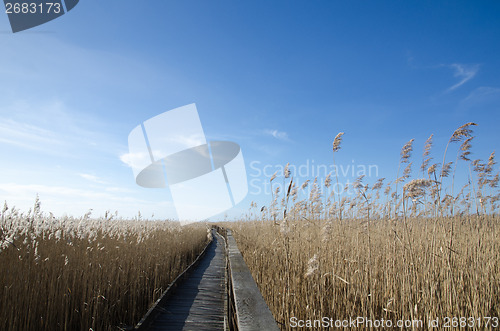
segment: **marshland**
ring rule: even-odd
[[[213,224],[230,230],[242,254],[235,266],[247,265],[267,305],[265,325],[271,325],[270,311],[281,330],[380,329],[382,319],[401,329],[445,329],[500,330],[500,202],[498,153],[500,149],[500,1],[240,1],[228,0],[158,1],[57,1],[64,11],[32,13],[34,0],[4,0],[19,9],[0,16],[0,331],[48,330],[120,331],[132,329],[149,312],[169,313],[164,305],[152,306],[184,276],[208,245]],[[225,286],[226,308],[237,301],[232,276],[210,276],[206,277]],[[222,317],[236,325],[237,309],[228,308]],[[247,288],[259,294],[244,267]],[[198,313],[206,327],[206,312],[202,303]],[[197,307],[177,301],[169,307]],[[190,315],[177,312],[180,325]],[[202,297],[212,292],[194,288]],[[362,317],[367,324],[349,323]]]
[[[0,330],[117,330],[135,325],[173,280],[196,258],[208,241],[206,225],[181,226],[177,223],[121,219],[108,212],[104,217],[92,218],[90,212],[79,218],[70,217],[60,218],[41,212],[40,201],[36,201],[33,209],[24,213],[5,204],[0,215],[0,266]]]
[[[402,148],[395,178],[378,178],[374,183],[365,183],[363,174],[352,185],[353,195],[342,195],[331,189],[338,180],[338,175],[333,173],[320,182],[316,179],[298,185],[286,165],[282,174],[276,173],[270,178],[270,186],[277,182],[285,185],[276,185],[270,205],[259,208],[255,203],[244,221],[226,224],[233,232],[248,266],[275,318],[284,330],[293,329],[293,321],[321,320],[326,317],[341,321],[362,317],[373,320],[410,321],[421,321],[426,329],[430,322],[439,317],[441,328],[447,320],[450,326],[488,328],[498,323],[500,308],[500,220],[498,212],[499,193],[498,188],[499,175],[493,150],[486,161],[470,158],[475,123],[466,123],[452,133],[441,158],[432,159],[433,134],[426,140],[420,157],[415,157],[413,147],[414,139],[409,140]],[[341,156],[341,146],[343,135],[341,131],[333,141],[333,165]],[[456,187],[457,162],[462,162],[466,180],[461,187]]]
[[[436,318],[449,318],[450,326],[471,326],[488,329],[498,322],[500,307],[500,220],[498,212],[498,171],[493,150],[486,160],[471,159],[474,123],[466,123],[452,133],[441,157],[432,158],[433,135],[427,139],[420,157],[415,156],[412,138],[402,147],[396,175],[393,179],[380,178],[368,184],[362,174],[352,185],[353,195],[342,194],[332,189],[339,180],[339,174],[331,173],[321,183],[317,178],[297,184],[288,164],[268,179],[273,190],[272,199],[267,207],[252,203],[249,214],[237,221],[218,223],[231,229],[246,262],[275,319],[283,330],[294,329],[292,321],[330,319],[345,320],[361,317],[372,319],[421,321],[424,329]],[[5,203],[0,216],[0,262],[2,269],[0,276],[0,327],[4,330],[117,330],[134,325],[168,286],[199,254],[209,239],[206,222],[184,226],[168,221],[123,220],[111,212],[94,219],[90,212],[81,217],[58,217],[42,212],[38,198],[30,211],[22,212]],[[343,131],[333,139],[333,165],[341,159]],[[465,180],[458,188],[457,161],[465,170]],[[312,329],[329,329],[318,325]]]

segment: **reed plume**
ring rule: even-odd
[[[433,142],[432,140],[433,136],[433,134],[432,133],[426,141],[425,141],[423,154],[422,159],[423,159],[422,163],[421,168],[422,173],[426,173],[425,172],[428,167],[429,162],[432,160],[432,157],[429,157]]]
[[[395,183],[396,183],[395,193],[396,201],[398,198],[398,183],[403,180],[399,177],[399,175],[400,169],[402,164],[410,162],[409,161],[410,156],[411,158],[411,153],[413,149],[413,145],[414,139],[412,139],[406,143],[401,150],[400,155],[400,160],[399,164]],[[396,204],[396,207],[394,211],[396,217],[399,210],[398,206]],[[411,166],[409,167],[410,171],[411,171]],[[405,172],[407,168],[408,170],[408,167],[406,167]]]
[[[337,189],[339,186],[338,175],[338,171],[337,167],[335,163],[335,152],[339,151],[341,147],[342,137],[344,134],[344,132],[339,132],[334,139],[333,144],[333,151],[332,155],[333,161],[333,165],[335,169],[335,173],[337,185]],[[337,200],[339,201],[338,216],[339,221],[343,220],[342,219],[342,208],[340,208],[340,192],[337,192],[337,197],[338,199],[336,199],[334,194],[334,203],[337,203]],[[336,190],[335,188],[334,191]]]
[[[477,126],[477,124],[473,122],[469,122],[465,124],[456,129],[451,136],[446,146],[445,151],[443,157],[442,165],[442,169],[444,170],[447,151],[450,144],[451,143],[460,142],[467,139],[468,138],[472,137],[473,130],[470,128],[473,126]],[[439,193],[441,194],[443,183],[443,178],[446,173],[445,171],[441,171],[441,175],[439,180],[440,184],[440,188]]]
[[[339,132],[335,138],[334,137],[333,148],[333,152],[335,152],[339,151],[341,147],[342,137],[344,134],[344,132]]]

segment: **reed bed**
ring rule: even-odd
[[[362,175],[351,185],[355,193],[349,196],[340,194],[331,189],[333,183],[338,183],[338,175],[330,174],[322,181],[316,179],[298,185],[286,165],[282,174],[274,174],[270,179],[271,185],[276,181],[283,180],[282,190],[277,186],[273,192],[271,204],[259,209],[254,202],[246,219],[236,223],[226,223],[232,229],[241,252],[275,318],[284,330],[295,329],[298,320],[313,326],[309,329],[331,329],[333,324],[322,324],[324,317],[331,318],[330,323],[350,321],[359,317],[364,318],[365,324],[344,324],[342,328],[374,329],[373,321],[390,321],[394,327],[401,320],[405,329],[436,329],[435,322],[438,318],[437,329],[460,327],[473,327],[477,329],[489,329],[499,324],[500,302],[500,219],[498,212],[498,186],[499,176],[493,151],[486,162],[469,160],[474,123],[467,123],[453,132],[446,146],[442,162],[431,163],[432,134],[426,141],[419,170],[412,171],[413,138],[403,146],[396,176],[392,182],[385,182],[385,178],[378,178],[375,183],[366,184]],[[455,189],[456,162],[464,162],[467,180],[460,190]],[[333,140],[334,165],[344,133],[340,132]],[[455,161],[447,162],[446,155],[455,144],[457,148]],[[309,185],[308,195],[303,193]]]
[[[421,218],[409,220],[408,230],[402,223],[386,220],[375,220],[369,235],[365,222],[361,220],[350,220],[345,223],[331,222],[327,233],[319,222],[290,221],[291,232],[285,237],[272,222],[261,221],[247,222],[233,225],[233,232],[243,256],[275,318],[281,325],[283,330],[292,329],[290,321],[292,317],[302,320],[315,320],[326,316],[338,320],[361,317],[390,320],[395,323],[399,320],[421,320],[426,327],[430,321],[439,317],[498,317],[500,310],[500,260],[498,256],[500,249],[500,229],[498,217],[487,216],[438,218],[438,225],[434,231],[435,220]],[[453,223],[455,233],[452,245],[450,249],[450,228]]]
[[[91,219],[90,213],[80,218],[56,218],[40,211],[40,204],[37,200],[33,209],[26,214],[5,205],[0,214],[0,330],[120,330],[135,325],[151,305],[177,276],[195,259],[207,242],[207,228],[203,225],[182,226],[172,222],[157,222],[138,220],[122,220],[109,213],[99,219]]]

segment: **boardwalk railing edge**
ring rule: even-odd
[[[155,319],[157,314],[161,312],[161,308],[158,308],[162,303],[166,301],[173,291],[178,285],[189,273],[193,268],[195,268],[201,259],[205,254],[208,248],[213,241],[212,238],[206,245],[201,253],[197,257],[182,273],[177,276],[154,304],[147,312],[143,317],[133,329],[134,330],[147,330],[150,325]]]
[[[226,239],[228,263],[228,296],[229,300],[227,308],[229,313],[230,331],[235,329],[230,327],[236,324],[237,331],[259,331],[263,330],[272,331],[278,331],[280,330],[254,279],[239,250],[236,242],[232,235],[231,230],[226,229]]]

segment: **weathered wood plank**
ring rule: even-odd
[[[226,294],[225,287],[225,272],[226,260],[224,242],[213,230],[213,240],[206,249],[203,256],[194,268],[187,273],[185,278],[178,283],[165,300],[157,302],[150,316],[141,322],[136,329],[143,330],[224,330],[225,326],[225,315],[224,302]]]
[[[259,330],[278,331],[279,329],[250,272],[244,261],[230,230],[227,230],[227,241],[212,229],[213,240],[205,249],[203,255],[178,278],[136,327],[137,330],[231,330],[248,331]]]
[[[227,236],[228,254],[235,306],[239,331],[257,331],[266,330],[271,331],[280,331],[272,314],[264,300],[247,266],[244,261],[230,230],[227,230]]]

